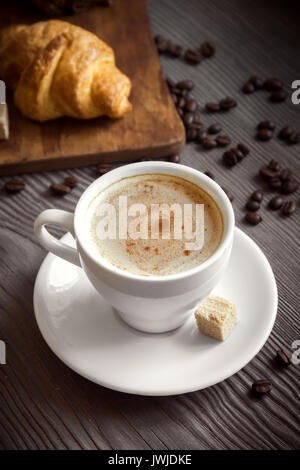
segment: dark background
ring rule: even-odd
[[[279,308],[276,323],[270,338],[260,353],[243,370],[224,382],[205,390],[180,396],[151,398],[126,395],[106,389],[85,380],[62,364],[46,345],[39,332],[33,316],[32,297],[34,280],[45,253],[34,238],[32,229],[34,220],[43,209],[56,207],[72,211],[80,194],[97,175],[93,167],[24,176],[27,186],[25,191],[11,198],[2,191],[0,198],[0,338],[6,341],[8,364],[0,367],[0,449],[49,448],[70,449],[297,449],[300,444],[300,365],[283,370],[274,365],[274,355],[277,348],[282,346],[289,350],[293,341],[300,338],[299,299],[299,223],[300,219],[299,192],[287,198],[297,202],[297,212],[287,219],[265,208],[272,193],[267,190],[261,211],[263,222],[255,228],[244,223],[244,205],[250,193],[263,184],[257,176],[258,169],[272,158],[279,160],[283,166],[292,168],[300,181],[299,146],[288,146],[276,138],[264,144],[254,140],[256,124],[265,118],[274,121],[278,130],[288,124],[300,130],[300,105],[294,106],[289,99],[284,103],[270,104],[264,91],[248,96],[240,92],[241,85],[250,75],[275,76],[284,81],[286,90],[291,95],[291,82],[300,78],[299,43],[299,1],[196,0],[150,0],[150,12],[154,34],[161,34],[185,47],[199,47],[203,41],[212,40],[218,49],[216,55],[196,67],[185,64],[182,60],[161,57],[164,73],[175,80],[190,78],[197,84],[192,93],[202,107],[207,101],[214,101],[230,95],[238,99],[238,107],[225,115],[207,115],[204,111],[200,116],[206,125],[217,121],[223,123],[223,132],[229,135],[234,143],[245,142],[251,150],[250,155],[230,171],[221,165],[222,150],[204,151],[194,143],[186,145],[182,154],[182,163],[204,171],[211,170],[220,184],[231,190],[235,197],[233,203],[237,225],[255,240],[269,259],[276,277],[279,293]],[[53,199],[47,194],[51,182],[61,182],[66,175],[74,175],[79,178],[80,186],[62,200]],[[249,392],[252,381],[260,378],[269,378],[273,384],[272,393],[260,400],[253,399]],[[2,178],[1,186],[9,178]]]

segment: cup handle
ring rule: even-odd
[[[66,228],[74,237],[74,214],[63,210],[53,209],[49,209],[42,212],[35,221],[34,226],[34,232],[43,247],[54,254],[75,265],[81,267],[79,256],[77,250],[63,243],[50,234],[44,225],[57,225]]]

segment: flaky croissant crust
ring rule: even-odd
[[[14,100],[16,105],[26,117],[39,121],[45,121],[65,115],[76,118],[87,119],[105,115],[114,118],[118,118],[133,108],[128,100],[131,88],[131,81],[116,67],[113,49],[92,33],[80,27],[58,20],[52,20],[33,24],[29,26],[23,25],[12,26],[0,31],[0,78],[5,81],[6,85],[14,91]]]

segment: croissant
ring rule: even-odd
[[[117,119],[133,108],[128,99],[131,88],[131,80],[116,67],[113,49],[92,33],[80,27],[58,20],[42,21],[29,26],[23,25],[17,25],[6,28],[0,32],[0,77],[14,93],[14,100],[15,104],[25,116],[38,121],[45,121],[65,115],[75,118],[87,119],[105,115]]]

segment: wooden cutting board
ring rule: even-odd
[[[146,0],[115,0],[112,7],[95,7],[81,14],[65,16],[63,19],[92,31],[114,48],[117,66],[131,78],[133,87],[130,99],[133,105],[133,111],[119,120],[114,120],[104,117],[86,121],[64,118],[44,123],[37,123],[23,117],[12,103],[12,96],[8,93],[8,101],[10,121],[10,140],[0,142],[0,175],[4,175],[45,170],[52,170],[94,164],[100,162],[134,160],[145,156],[162,157],[177,154],[182,148],[185,141],[184,128],[175,108],[162,74],[158,57],[152,37]],[[1,4],[0,28],[15,23],[33,23],[47,18],[28,2],[13,0]]]

